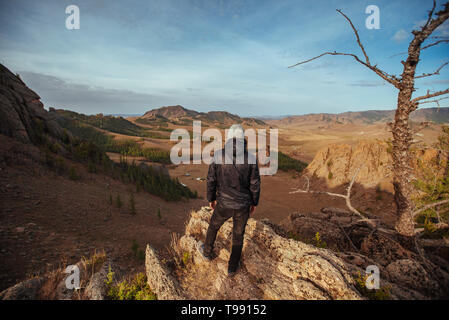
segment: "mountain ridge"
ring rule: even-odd
[[[342,124],[365,124],[386,123],[394,120],[395,110],[369,110],[365,111],[350,111],[339,113],[312,113],[301,115],[293,115],[282,118],[275,117],[271,119],[265,117],[263,121],[269,121],[275,123],[288,125],[298,122],[332,122]],[[416,122],[432,122],[440,124],[445,123],[449,123],[449,107],[441,107],[437,108],[425,108],[419,109],[413,112],[410,117],[410,120]]]

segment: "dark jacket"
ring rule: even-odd
[[[207,198],[209,202],[218,201],[223,208],[236,209],[242,209],[247,208],[252,205],[257,206],[259,201],[260,191],[260,180],[259,169],[257,163],[251,154],[248,154],[247,146],[245,140],[244,157],[244,164],[236,164],[236,141],[234,138],[232,158],[232,164],[225,164],[225,152],[226,148],[219,151],[214,155],[214,161],[210,164],[207,179]],[[218,165],[217,157],[222,157],[222,163]],[[249,163],[248,159],[252,159],[253,164]],[[232,143],[229,139],[227,144]]]

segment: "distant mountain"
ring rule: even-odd
[[[266,126],[267,124],[263,121],[259,119],[242,117],[225,111],[221,111],[199,112],[185,108],[179,105],[174,106],[166,106],[148,111],[142,116],[136,119],[136,122],[149,124],[154,123],[158,123],[160,124],[164,122],[181,125],[188,125],[194,120],[200,120],[204,122],[219,126],[226,126],[230,124],[237,123],[244,125],[253,125]]]
[[[394,120],[395,110],[368,110],[370,111],[351,112],[347,112],[336,114],[321,113],[317,114],[310,114],[286,117],[282,119],[272,120],[272,123],[276,123],[278,125],[285,125],[301,123],[345,124],[369,124],[390,122]],[[425,108],[419,109],[412,113],[410,119],[415,122],[432,122],[440,124],[443,123],[449,123],[449,107],[442,107],[440,108]]]

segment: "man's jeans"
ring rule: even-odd
[[[217,233],[220,228],[229,218],[233,217],[233,226],[232,249],[229,262],[229,266],[233,267],[237,267],[238,263],[239,263],[243,246],[243,241],[245,229],[249,215],[249,207],[244,209],[237,210],[233,209],[224,208],[217,204],[211,218],[207,232],[204,247],[204,253],[209,256],[212,252]]]

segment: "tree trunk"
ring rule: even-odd
[[[409,46],[409,55],[407,59],[403,64],[404,66],[401,84],[399,89],[396,113],[393,128],[393,166],[394,178],[393,182],[395,193],[394,197],[397,207],[398,219],[396,223],[396,229],[402,236],[413,236],[414,232],[414,221],[412,213],[413,206],[411,201],[411,197],[413,190],[411,183],[412,170],[409,150],[412,142],[412,134],[408,123],[409,119],[410,113],[416,109],[418,105],[411,104],[412,95],[414,90],[415,72],[419,60],[420,52],[420,42],[414,39]]]
[[[408,236],[412,236],[414,232],[414,225],[412,213],[412,205],[411,201],[412,187],[410,179],[412,172],[410,165],[410,161],[409,150],[412,138],[408,122],[409,115],[407,111],[408,107],[404,107],[403,95],[400,91],[398,101],[398,107],[396,111],[394,128],[393,133],[393,162],[394,178],[393,182],[395,193],[395,200],[397,208],[398,219],[396,225],[396,229],[401,235]]]

